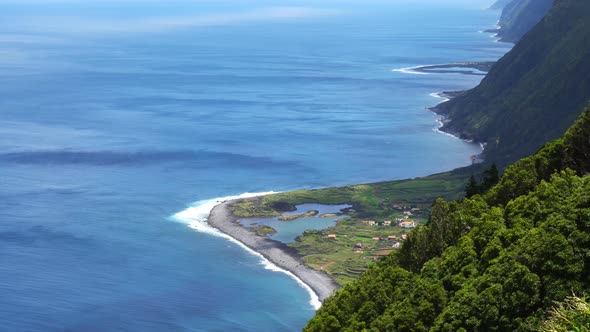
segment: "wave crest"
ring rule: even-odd
[[[293,279],[310,294],[310,305],[317,310],[321,307],[321,302],[315,292],[306,284],[300,279],[292,273],[279,267],[264,257],[264,256],[248,247],[239,241],[211,226],[207,223],[207,219],[212,209],[220,203],[228,200],[248,198],[267,195],[277,193],[275,192],[263,192],[259,193],[246,193],[235,196],[230,196],[198,201],[192,204],[184,210],[177,213],[170,217],[171,220],[185,224],[196,231],[210,235],[223,238],[237,244],[251,254],[259,258],[261,264],[265,269],[276,272],[284,273]]]

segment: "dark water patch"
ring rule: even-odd
[[[72,246],[87,247],[92,241],[92,240],[76,236],[67,232],[56,230],[52,230],[47,227],[41,225],[37,225],[23,231],[4,231],[0,232],[0,244],[5,243],[3,244],[10,243],[20,245],[44,245],[54,243],[60,246]]]
[[[30,165],[80,165],[103,166],[138,166],[176,162],[181,162],[186,167],[230,166],[235,165],[242,167],[274,167],[297,166],[299,162],[273,160],[267,157],[258,157],[239,154],[207,151],[147,151],[135,152],[101,151],[90,152],[61,150],[62,151],[37,151],[15,152],[0,154],[0,162]]]

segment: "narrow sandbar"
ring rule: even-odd
[[[207,220],[209,224],[235,239],[251,249],[257,252],[279,267],[290,272],[310,287],[322,302],[326,298],[340,287],[327,273],[315,270],[304,264],[299,255],[291,248],[285,244],[268,238],[257,235],[255,232],[244,227],[239,224],[238,219],[232,212],[230,208],[231,204],[243,201],[241,199],[222,202],[215,206],[212,210]]]

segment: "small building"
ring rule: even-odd
[[[391,235],[387,237],[389,238],[387,239],[392,240],[397,240],[397,236],[393,235]]]
[[[402,237],[403,240],[406,240],[407,238],[407,234],[403,234]]]
[[[363,220],[362,223],[370,226],[375,226],[377,223],[375,221],[371,220]]]
[[[362,248],[362,243],[360,242],[355,244],[355,248],[363,249]]]
[[[392,222],[389,220],[385,221],[383,223],[384,226],[391,226]]]
[[[400,227],[405,228],[414,228],[415,226],[415,225],[414,221],[404,221],[399,224]]]
[[[372,240],[379,241],[382,239],[378,237],[373,237]]]
[[[332,239],[334,239],[338,236],[335,234],[329,234],[328,233],[327,238]]]
[[[401,245],[400,242],[395,242],[392,246],[393,249],[399,249]]]
[[[420,210],[419,208],[412,208],[411,211],[414,212],[418,212],[419,214]]]
[[[356,250],[355,253],[359,254],[363,254],[363,251],[361,250]]]

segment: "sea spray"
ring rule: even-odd
[[[223,238],[237,244],[251,254],[259,258],[261,263],[265,269],[276,272],[284,273],[293,279],[310,294],[310,303],[317,311],[321,306],[321,302],[315,292],[299,278],[292,273],[279,267],[264,257],[264,256],[248,247],[239,241],[211,226],[206,222],[209,215],[215,206],[222,202],[229,200],[248,198],[267,195],[277,193],[275,192],[263,192],[259,193],[246,193],[236,196],[230,196],[198,201],[192,204],[186,209],[171,216],[171,220],[186,224],[191,228],[201,233]]]
[[[407,74],[420,75],[428,75],[428,73],[416,71],[416,69],[420,69],[428,66],[417,66],[413,67],[410,67],[395,69],[392,70],[392,72],[398,72]]]
[[[444,118],[442,117],[437,117],[435,121],[437,122],[437,125],[433,130],[437,133],[441,134],[461,140],[462,140],[469,143],[473,143],[473,141],[460,138],[459,136],[448,133],[441,130],[444,125]],[[432,97],[444,100],[439,103],[439,105],[445,102],[450,101],[450,98],[446,97],[445,97],[443,92],[439,92],[441,93],[434,93],[428,94]],[[484,143],[478,143],[481,149],[482,153],[485,149],[486,144]]]
[[[428,94],[432,97],[442,99],[444,100],[440,102],[442,103],[446,102],[450,100],[449,98],[443,96],[443,93],[430,93],[432,94]]]

